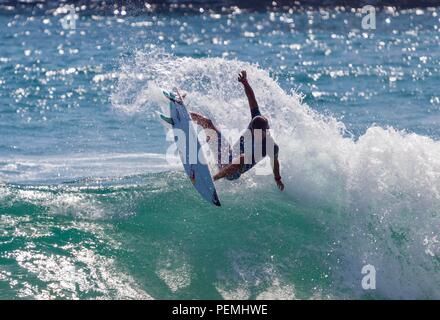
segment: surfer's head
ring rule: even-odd
[[[253,118],[250,124],[250,129],[252,130],[257,129],[265,131],[265,130],[269,129],[269,125],[268,121],[265,117],[261,116],[257,116]]]

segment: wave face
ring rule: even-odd
[[[236,9],[222,13],[168,14],[102,16],[79,13],[78,31],[69,33],[60,30],[59,17],[51,13],[29,17],[25,14],[0,14],[0,24],[6,26],[0,36],[0,142],[0,299],[321,299],[440,298],[439,232],[440,148],[438,77],[437,30],[438,8],[399,11],[392,7],[378,13],[376,33],[369,34],[359,29],[359,15],[344,10],[289,12],[247,12]],[[175,157],[169,163],[164,155],[170,145],[155,111],[166,111],[167,103],[159,88],[177,87],[186,92],[189,109],[207,115],[223,130],[245,128],[250,118],[246,99],[236,79],[239,69],[246,69],[263,113],[269,117],[274,136],[280,146],[281,171],[287,188],[281,194],[263,167],[255,168],[236,182],[220,181],[217,186],[222,205],[221,209],[205,203],[194,190]],[[376,290],[362,289],[362,268],[368,264],[376,267]]]
[[[280,156],[286,188],[285,194],[276,196],[280,206],[305,205],[306,211],[300,213],[293,208],[277,213],[276,205],[271,211],[274,216],[280,214],[286,219],[312,214],[316,224],[325,229],[322,243],[317,249],[332,266],[323,273],[341,281],[341,288],[348,288],[360,297],[364,295],[360,283],[362,267],[367,264],[375,265],[378,276],[376,294],[380,297],[404,298],[409,297],[439,297],[438,257],[439,249],[438,243],[440,192],[440,143],[427,137],[388,128],[373,126],[355,140],[347,133],[343,124],[331,117],[322,116],[301,102],[299,95],[285,93],[266,71],[248,63],[217,58],[178,58],[159,52],[137,53],[131,64],[124,65],[118,88],[112,98],[114,107],[128,112],[147,111],[164,104],[159,87],[169,88],[175,85],[187,92],[191,109],[209,116],[223,129],[245,128],[249,119],[245,98],[240,87],[236,85],[236,70],[247,69],[262,110],[269,118],[276,138],[281,147]],[[273,202],[274,185],[271,177],[248,174],[245,188],[239,187],[233,191],[242,206],[254,202],[254,197]],[[136,72],[144,75],[150,84],[139,91],[142,82],[135,79]],[[137,92],[134,104],[124,104],[124,99],[134,100],[129,92]],[[230,188],[230,182],[220,182],[221,193]],[[281,238],[291,236],[286,230],[278,230]],[[287,266],[275,264],[276,268],[283,268]]]

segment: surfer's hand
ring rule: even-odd
[[[239,73],[238,77],[238,81],[242,83],[245,83],[247,80],[247,75],[245,70],[243,70]]]
[[[284,190],[284,185],[282,181],[281,182],[281,178],[280,180],[275,180],[277,185],[281,192],[282,191]]]

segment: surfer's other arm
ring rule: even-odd
[[[275,181],[279,189],[282,191],[284,190],[284,185],[281,179],[280,170],[280,166],[279,161],[277,156],[275,156],[271,161]]]
[[[247,74],[245,70],[243,70],[239,73],[238,77],[238,81],[242,83],[244,87],[245,93],[247,97],[249,104],[250,109],[258,108],[258,104],[256,100],[255,95],[252,88],[249,84],[247,78]]]

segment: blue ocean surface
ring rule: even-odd
[[[389,7],[376,10],[376,29],[362,29],[363,12],[348,8],[299,8],[241,9],[237,7],[157,10],[152,7],[141,12],[128,8],[115,8],[110,14],[79,5],[75,10],[75,28],[65,29],[60,20],[67,14],[63,7],[21,9],[0,2],[0,299],[379,299],[440,298],[440,49],[440,8],[398,9]],[[272,176],[258,174],[255,168],[237,181],[219,181],[216,185],[223,206],[218,208],[204,201],[195,191],[177,159],[174,163],[165,156],[173,143],[166,139],[166,129],[156,114],[168,106],[159,88],[178,88],[187,93],[188,108],[210,117],[223,130],[244,129],[249,121],[247,101],[236,74],[245,68],[261,109],[268,118],[280,149],[281,172],[286,188],[283,193],[277,189]],[[374,291],[362,287],[362,268],[369,264],[377,271]]]

